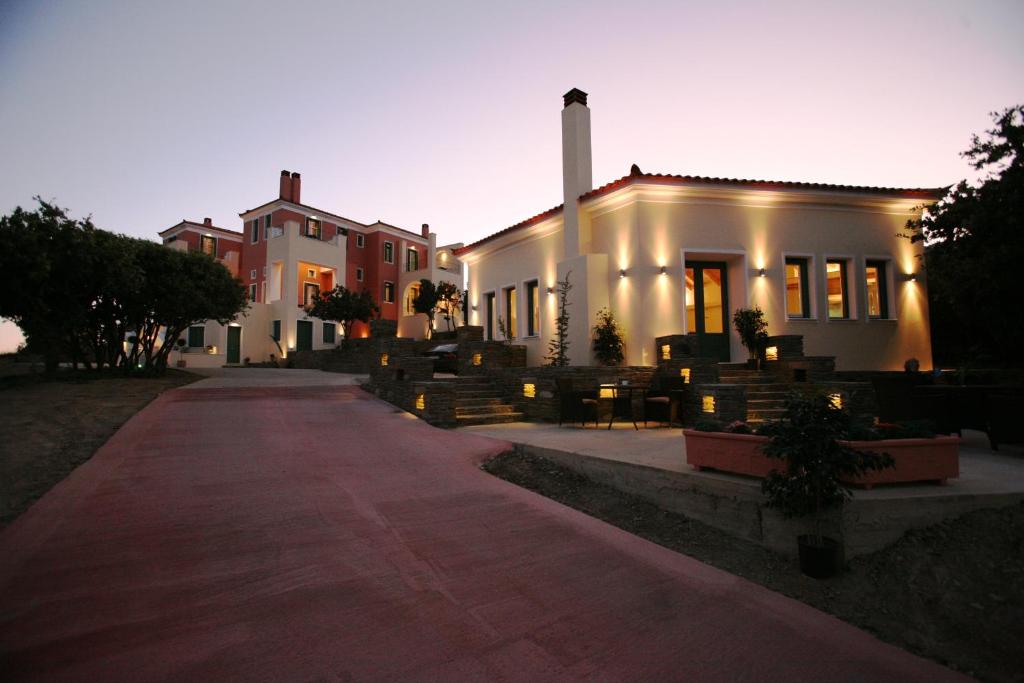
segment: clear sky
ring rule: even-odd
[[[0,212],[43,195],[111,230],[149,238],[183,218],[213,217],[215,225],[240,230],[239,212],[275,197],[280,169],[302,172],[304,202],[366,223],[378,219],[412,229],[429,222],[442,242],[471,241],[561,203],[560,95],[575,86],[591,94],[595,185],[626,175],[632,162],[649,172],[899,186],[940,186],[969,173],[958,153],[990,122],[988,112],[1024,101],[1024,1],[808,2],[479,2],[115,1],[61,2],[7,0],[0,4]],[[0,351],[15,343],[9,326],[0,330]]]

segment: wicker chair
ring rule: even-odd
[[[678,420],[682,422],[682,392],[685,388],[685,380],[681,377],[663,377],[646,394],[644,400],[644,412],[643,419],[646,429],[648,420],[656,420],[672,424],[673,411]]]
[[[559,398],[559,427],[565,422],[580,422],[581,426],[585,426],[585,420],[591,412],[596,427],[598,423],[598,399],[596,391],[574,391],[572,378],[557,378],[556,382]]]

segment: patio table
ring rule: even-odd
[[[646,392],[646,388],[629,385],[619,384],[600,384],[599,398],[603,394],[605,390],[611,390],[612,409],[607,429],[610,430],[616,417],[628,419],[632,422],[635,429],[639,430],[636,420],[633,405],[633,394],[634,390]]]

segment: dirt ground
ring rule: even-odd
[[[201,379],[198,375],[169,370],[163,378],[95,377],[82,373],[63,375],[48,381],[33,375],[0,377],[0,528],[6,526],[51,488],[84,462],[126,421],[163,391]]]
[[[1021,636],[1024,622],[1024,504],[998,510],[983,510],[925,529],[910,532],[890,548],[851,561],[847,573],[824,582],[801,575],[795,562],[765,549],[616,490],[592,482],[570,470],[531,455],[507,453],[484,464],[486,471],[662,545],[811,605],[877,635],[881,639],[986,681],[1024,681],[1024,641]]]

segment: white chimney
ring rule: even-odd
[[[563,210],[564,230],[564,253],[563,258],[568,259],[580,255],[580,229],[578,211],[578,197],[593,189],[590,119],[590,111],[587,105],[587,93],[574,88],[563,96],[564,106],[562,114],[563,190],[564,206]]]

